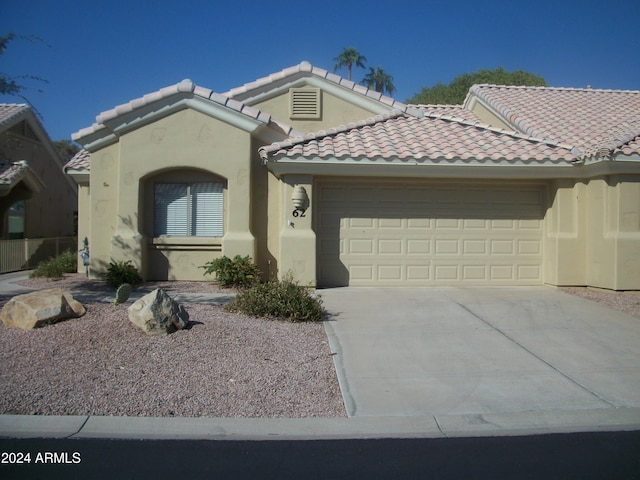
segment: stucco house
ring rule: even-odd
[[[0,240],[28,238],[61,237],[74,235],[75,221],[74,215],[77,208],[77,186],[63,171],[64,162],[58,153],[40,122],[30,106],[25,104],[0,104]]]
[[[543,285],[586,285],[618,290],[640,289],[640,91],[475,85],[462,106],[406,105],[305,62],[220,94],[186,80],[99,114],[94,124],[72,135],[85,148],[65,168],[79,185],[80,238],[89,237],[94,273],[113,260],[133,260],[146,279],[204,279],[200,266],[218,256],[251,255],[266,276],[280,276],[291,271],[302,284],[321,286]]]

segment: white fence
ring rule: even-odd
[[[21,239],[11,240],[0,240],[0,273],[4,273],[35,268],[40,261],[55,257],[67,250],[78,252],[77,237],[53,237],[51,238]]]

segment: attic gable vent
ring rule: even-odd
[[[321,90],[318,88],[291,88],[290,93],[291,104],[290,115],[291,119],[321,119]]]
[[[38,141],[37,135],[27,121],[23,120],[9,129],[8,130],[11,134],[22,136],[34,141]]]

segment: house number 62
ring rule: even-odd
[[[292,213],[292,216],[297,218],[298,217],[306,217],[305,210],[294,209]]]

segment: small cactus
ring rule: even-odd
[[[127,301],[131,293],[132,289],[131,285],[127,283],[124,283],[117,288],[114,301],[114,305],[118,305]]]

